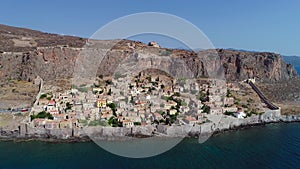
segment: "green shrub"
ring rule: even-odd
[[[233,96],[229,89],[227,89],[227,92],[226,97],[232,97]]]
[[[43,118],[52,119],[53,121],[53,116],[49,113],[45,112],[47,111],[41,111],[43,112],[39,112],[37,115],[33,115],[29,116],[31,117],[31,120],[38,118]]]
[[[112,85],[114,83],[110,80],[107,80],[105,81],[107,85]]]
[[[197,97],[201,102],[205,102],[208,101],[208,94],[204,92],[200,92],[200,93]]]
[[[209,114],[210,112],[210,107],[206,105],[203,105],[201,109],[203,110],[203,113],[205,113]]]
[[[78,122],[82,124],[83,126],[87,126],[88,125],[88,121],[86,120],[80,120],[79,118]]]
[[[42,94],[40,97],[40,99],[43,99],[47,97],[47,94]]]
[[[168,101],[171,99],[170,97],[166,96],[161,96],[161,99]]]
[[[117,118],[113,116],[108,120],[108,124],[113,127],[122,127],[122,124],[118,122]]]
[[[72,107],[70,103],[68,102],[67,101],[65,111],[70,110]]]
[[[110,88],[107,94],[110,95],[112,94],[112,92]]]
[[[134,125],[141,125],[141,122],[134,122]]]
[[[106,105],[109,107],[110,107],[113,112],[113,113],[116,117],[116,113],[117,109],[116,107],[117,107],[115,103],[111,103]]]
[[[95,121],[90,121],[88,125],[89,126],[98,126],[104,123],[98,120],[93,120]]]
[[[226,115],[233,116],[235,112],[224,111],[226,112],[224,114]]]
[[[98,76],[100,79],[103,79],[104,76],[102,74]]]

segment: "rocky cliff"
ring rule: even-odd
[[[251,78],[255,77],[261,80],[268,80],[272,81],[287,80],[291,78],[297,77],[297,73],[293,66],[290,64],[285,63],[281,55],[273,53],[265,52],[243,52],[232,50],[222,50],[222,49],[217,51],[223,63],[224,68],[227,79],[232,79],[232,80],[236,79],[243,80],[241,79]]]
[[[192,51],[151,47],[143,43],[124,40],[115,44],[109,51],[102,61],[96,74],[111,75],[124,59],[129,57],[142,58],[139,56],[151,56],[141,62],[135,62],[142,66],[148,65],[165,69],[174,74],[180,74],[188,69],[197,77],[217,76],[221,76],[223,72],[226,79],[231,81],[238,80],[242,80],[254,77],[263,81],[279,81],[297,77],[297,74],[293,66],[285,63],[279,54],[263,52],[264,53],[254,52],[245,52],[221,49],[204,51],[196,53]],[[68,36],[49,34],[31,30],[0,25],[0,78],[2,83],[9,79],[18,79],[31,81],[38,75],[43,78],[46,82],[51,80],[71,78],[73,74],[75,62],[82,48],[86,43],[86,39]],[[166,62],[151,58],[153,56],[158,56],[162,58],[166,56],[175,60],[181,60],[187,66],[183,66],[181,62]],[[110,41],[97,41],[104,46]]]

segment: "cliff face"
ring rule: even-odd
[[[263,52],[244,52],[229,50],[218,50],[218,53],[223,64],[225,73],[227,79],[234,80],[241,80],[254,77],[263,81],[275,81],[286,80],[292,78],[294,78],[298,76],[296,71],[291,64],[286,64],[283,59],[279,54]]]
[[[171,55],[169,57],[181,60],[183,63],[175,61],[169,62],[157,59],[150,59],[154,54],[161,55],[158,53],[166,49],[156,49],[157,51],[146,50],[148,49],[144,46],[140,54],[135,54],[137,57],[144,56],[149,56],[148,60],[144,60],[133,62],[142,67],[151,67],[158,68],[179,76],[184,72],[188,71],[193,73],[197,77],[216,77],[217,75],[211,75],[212,73],[221,74],[224,72],[225,78],[230,81],[237,81],[244,80],[248,78],[255,78],[262,81],[277,81],[286,80],[297,77],[296,71],[292,65],[285,63],[280,55],[272,53],[258,53],[242,52],[226,50],[218,50],[218,56],[221,62],[221,67],[217,59],[213,59],[209,61],[206,58],[210,57],[208,55],[201,53],[198,55],[193,52],[187,51],[181,51],[173,50]],[[8,79],[19,79],[29,81],[31,81],[38,75],[46,81],[69,78],[73,77],[74,65],[80,51],[79,48],[61,47],[51,47],[49,48],[40,48],[32,51],[21,53],[8,53],[0,55],[0,62],[1,66],[0,71],[0,77],[2,82]],[[112,75],[120,63],[124,62],[124,59],[134,55],[133,51],[114,49],[107,54],[102,61],[98,70],[97,75]]]
[[[45,33],[38,31],[23,28],[19,28],[0,24],[0,82],[5,82],[10,79],[16,79],[30,81],[34,79],[38,75],[47,80],[51,80],[59,78],[66,78],[72,75],[74,62],[78,53],[77,48],[81,48],[86,43],[86,39],[76,37]]]
[[[207,77],[208,75],[203,62],[199,56],[194,52],[183,50],[175,50],[171,49],[150,47],[142,43],[138,42],[129,42],[136,44],[134,49],[126,48],[126,43],[122,42],[114,47],[112,51],[108,52],[102,61],[99,67],[98,71],[98,75],[111,75],[120,67],[124,67],[118,71],[131,71],[136,73],[139,70],[147,69],[151,68],[155,69],[159,69],[168,73],[172,76],[179,77],[196,77],[194,76],[203,77]],[[124,42],[128,42],[127,40]]]
[[[272,53],[244,52],[223,49],[203,51],[196,53],[191,51],[150,47],[144,43],[125,40],[116,44],[106,55],[99,66],[97,71],[97,75],[112,75],[116,69],[126,58],[131,57],[136,60],[135,63],[141,67],[154,67],[164,69],[173,74],[180,75],[184,72],[191,72],[197,77],[216,77],[225,76],[226,79],[232,81],[239,81],[254,77],[262,81],[279,81],[297,77],[297,74],[293,66],[285,63],[280,55]],[[0,80],[2,83],[10,79],[18,79],[31,81],[38,75],[43,78],[46,82],[52,80],[70,78],[73,76],[75,62],[86,40],[81,38],[43,33],[41,32],[11,27],[0,25]],[[107,48],[112,41],[97,41]],[[164,58],[172,58],[172,62],[165,61]],[[153,59],[152,56],[160,56]]]
[[[27,81],[31,80],[37,76],[38,75],[43,79],[47,80],[47,81],[51,80],[69,78],[72,76],[74,67],[74,63],[77,57],[78,53],[78,51],[71,48],[46,48],[44,49],[40,49],[23,55],[21,66],[20,78]]]
[[[58,79],[70,78],[72,76],[74,67],[74,63],[76,59],[79,52],[76,50],[68,48],[46,48],[44,49],[40,49],[32,51],[21,53],[20,52],[16,53],[2,54],[0,56],[0,62],[1,66],[0,71],[0,78],[2,82],[11,79],[16,79],[20,80],[31,81],[37,76],[39,76],[47,81]]]

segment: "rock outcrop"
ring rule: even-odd
[[[261,80],[276,81],[283,80],[287,80],[291,78],[297,77],[297,72],[291,64],[286,64],[283,60],[282,56],[278,54],[266,52],[243,52],[231,50],[218,50],[218,53],[222,61],[227,79],[233,80],[238,79],[236,80],[241,80],[249,78],[253,78],[255,77]]]
[[[292,65],[285,63],[279,54],[263,52],[246,52],[222,49],[201,51],[197,53],[192,51],[161,48],[155,48],[142,43],[127,40],[123,40],[116,43],[113,47],[108,44],[114,41],[96,41],[104,46],[112,47],[106,55],[102,61],[97,71],[97,75],[112,75],[116,69],[127,57],[142,58],[138,56],[148,56],[148,60],[141,62],[137,62],[140,66],[157,67],[162,68],[174,74],[179,74],[183,72],[192,72],[195,77],[224,77],[230,81],[239,81],[254,77],[261,81],[279,81],[297,77],[296,71]],[[0,25],[0,81],[4,82],[8,79],[17,79],[31,81],[38,75],[47,82],[56,79],[65,79],[72,78],[75,64],[80,52],[86,43],[86,39],[74,37],[49,34],[31,30]],[[157,58],[171,58],[173,62],[166,62]],[[158,56],[154,59],[150,58],[154,56]],[[179,60],[183,62],[176,62]]]

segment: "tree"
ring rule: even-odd
[[[134,125],[141,125],[141,122],[134,122]]]
[[[153,124],[159,124],[159,122],[156,118],[153,122]]]
[[[210,112],[210,107],[206,105],[203,105],[201,109],[203,110],[203,113],[205,113],[209,114]]]
[[[233,96],[229,89],[227,89],[227,92],[226,97],[232,97]]]
[[[149,81],[147,82],[151,82],[151,76],[147,76],[146,79]]]
[[[114,83],[110,80],[107,80],[105,81],[107,85],[112,85]]]
[[[111,119],[108,120],[108,124],[112,126],[113,127],[122,127],[122,124],[118,122],[117,118],[113,116],[109,118]]]
[[[170,115],[170,122],[173,123],[177,120],[177,117],[179,113],[177,111],[174,115]]]
[[[225,111],[224,115],[225,113],[225,115],[229,115],[233,116],[235,112]]]
[[[112,92],[110,88],[107,94],[110,95],[112,94]]]
[[[47,97],[47,94],[42,94],[40,97],[40,99],[43,99]]]
[[[41,111],[43,112],[39,112],[37,115],[33,115],[29,116],[31,117],[31,120],[38,118],[43,118],[52,119],[53,120],[54,119],[52,115],[51,114],[46,112],[47,111]]]
[[[208,101],[208,93],[206,93],[202,91],[203,92],[200,92],[199,96],[198,94],[198,98],[201,102],[205,102]]]
[[[115,103],[111,103],[106,106],[110,107],[113,112],[114,116],[116,116],[116,110],[117,112],[116,104]]]
[[[68,102],[67,101],[65,111],[70,110],[72,107],[70,103]]]
[[[163,119],[159,120],[159,123],[165,123],[167,122]]]

